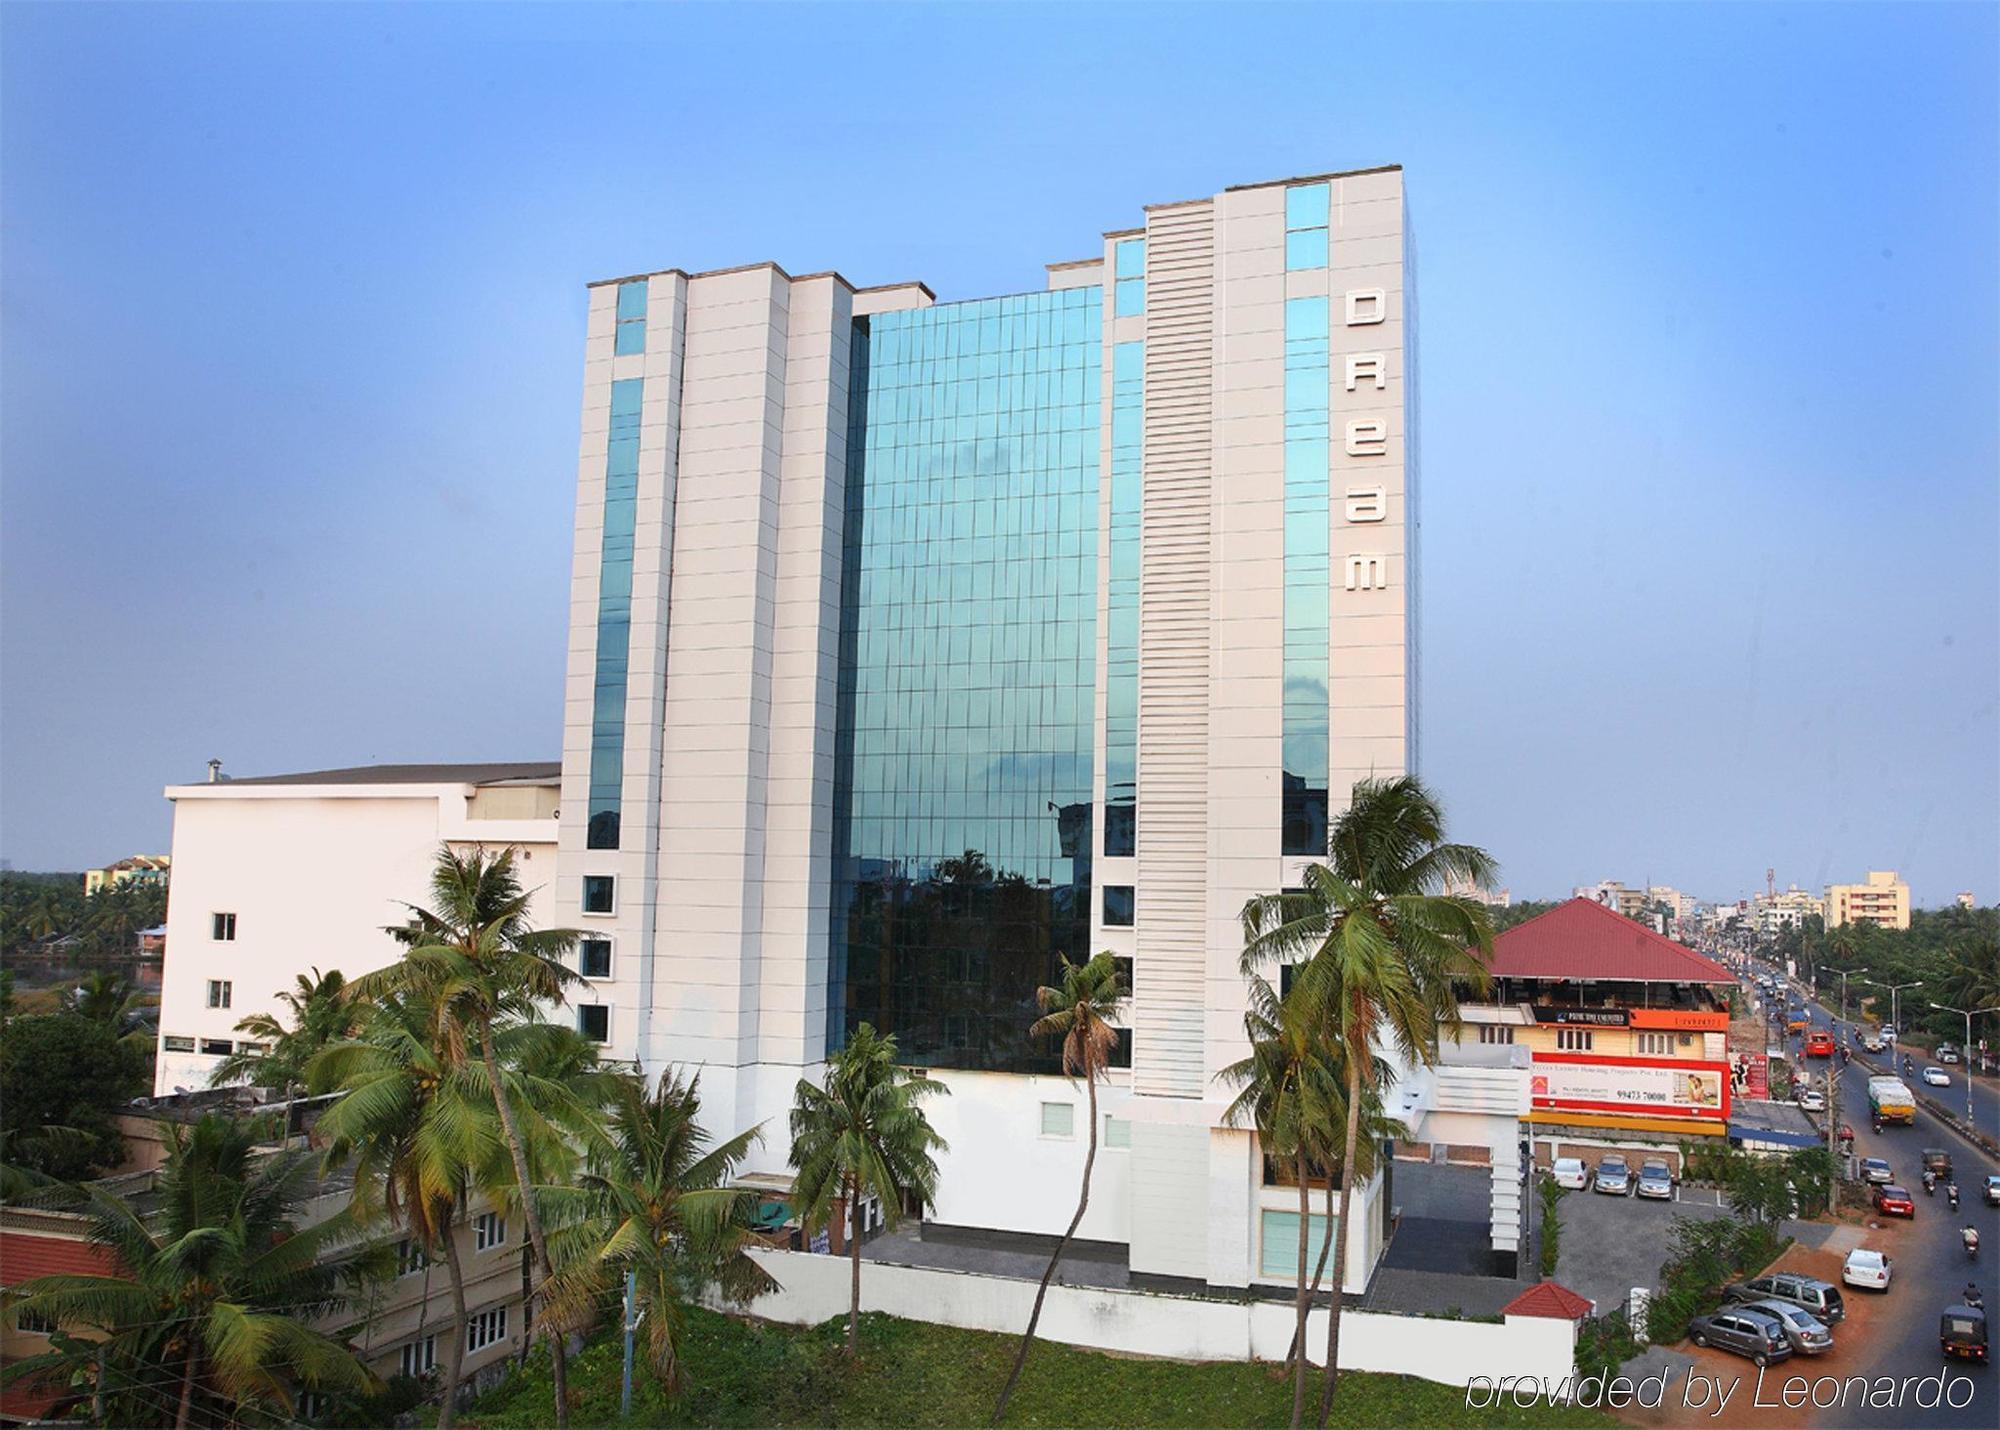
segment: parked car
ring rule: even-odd
[[[1910,1193],[1902,1187],[1891,1184],[1876,1186],[1872,1200],[1877,1211],[1884,1215],[1914,1217],[1915,1205]]]
[[[1771,1313],[1740,1306],[1728,1306],[1707,1315],[1696,1316],[1688,1325],[1688,1337],[1698,1348],[1713,1345],[1749,1358],[1759,1367],[1788,1358],[1793,1352],[1784,1323]]]
[[[1885,1184],[1893,1181],[1894,1175],[1889,1162],[1885,1159],[1877,1157],[1864,1157],[1861,1162],[1861,1172],[1863,1180],[1870,1183]]]
[[[1947,1087],[1951,1085],[1951,1080],[1949,1076],[1940,1066],[1926,1066],[1922,1073],[1922,1079],[1928,1085],[1936,1087]]]
[[[1672,1199],[1675,1179],[1667,1162],[1657,1159],[1650,1159],[1643,1163],[1637,1178],[1635,1192],[1638,1197],[1657,1199]]]
[[[1744,1303],[1770,1298],[1801,1306],[1823,1323],[1830,1326],[1844,1319],[1844,1301],[1840,1289],[1830,1283],[1798,1273],[1779,1272],[1748,1279],[1725,1288],[1724,1297],[1728,1302]]]
[[[1940,1043],[1936,1050],[1936,1056],[1939,1062],[1945,1064],[1958,1064],[1961,1060],[1960,1052],[1954,1046],[1948,1043]]]
[[[1826,1099],[1823,1093],[1811,1087],[1801,1087],[1797,1094],[1797,1104],[1803,1111],[1824,1111],[1826,1107]]]
[[[1582,1190],[1588,1185],[1589,1177],[1583,1162],[1577,1158],[1557,1158],[1553,1163],[1552,1176],[1559,1187],[1572,1190]]]
[[[1612,1154],[1602,1158],[1597,1167],[1593,1187],[1595,1192],[1624,1196],[1631,1191],[1631,1172],[1623,1156]]]
[[[1843,1267],[1842,1278],[1844,1284],[1855,1287],[1885,1291],[1889,1289],[1893,1271],[1892,1260],[1886,1253],[1870,1248],[1857,1248],[1849,1252]]]
[[[1988,1175],[1985,1182],[1984,1198],[1988,1205],[1995,1206],[2000,1206],[2000,1176]]]
[[[1929,1147],[1921,1150],[1921,1166],[1923,1171],[1934,1173],[1937,1179],[1944,1182],[1950,1182],[1953,1172],[1953,1165],[1950,1150],[1942,1148]]]
[[[1801,1306],[1774,1298],[1744,1304],[1747,1309],[1766,1311],[1782,1323],[1794,1351],[1806,1355],[1821,1354],[1831,1349],[1833,1342],[1831,1330],[1815,1316]]]

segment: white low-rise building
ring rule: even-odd
[[[213,1068],[239,1045],[238,1021],[255,1012],[284,1016],[278,999],[302,972],[338,970],[350,978],[394,961],[401,949],[384,930],[407,919],[409,904],[428,905],[431,872],[440,846],[514,848],[537,925],[548,926],[555,866],[559,764],[549,762],[373,766],[173,786],[175,877],[170,894],[155,1094],[207,1087]]]

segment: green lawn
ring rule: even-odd
[[[811,1329],[745,1323],[697,1309],[691,1312],[685,1355],[692,1387],[679,1405],[667,1406],[641,1372],[635,1383],[633,1424],[641,1426],[964,1426],[985,1423],[1018,1341],[1012,1338],[872,1315],[862,1318],[862,1361],[851,1367],[843,1357],[845,1318]],[[1185,1363],[1111,1356],[1038,1342],[1009,1407],[1008,1424],[1042,1426],[1287,1426],[1291,1389],[1272,1366]],[[1461,1390],[1425,1381],[1385,1375],[1343,1375],[1333,1418],[1348,1426],[1606,1425],[1599,1413],[1569,1408],[1467,1410]],[[487,1430],[539,1430],[551,1422],[547,1361],[538,1354],[532,1367],[481,1399],[458,1423]],[[614,1335],[591,1342],[569,1368],[575,1426],[617,1424],[621,1345]]]

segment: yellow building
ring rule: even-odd
[[[1829,885],[1826,892],[1824,923],[1829,930],[1851,923],[1906,930],[1910,927],[1911,913],[1910,890],[1895,871],[1868,871],[1865,884]]]
[[[101,890],[134,882],[164,885],[169,881],[170,855],[134,855],[102,868],[85,871],[84,890],[87,896]]]

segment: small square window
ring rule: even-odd
[[[200,1043],[200,1052],[205,1055],[214,1056],[229,1056],[233,1051],[232,1041],[228,1039],[202,1039]]]
[[[1131,803],[1107,803],[1105,810],[1104,852],[1107,857],[1130,857],[1135,854],[1136,836],[1136,809]]]
[[[212,914],[212,938],[216,941],[233,941],[236,937],[236,929],[237,915],[233,912],[217,912]]]
[[[1131,1144],[1131,1125],[1129,1120],[1107,1115],[1104,1119],[1103,1144],[1107,1149],[1129,1149]]]
[[[207,1006],[212,1009],[228,1009],[232,1007],[233,989],[233,982],[225,980],[208,980],[207,985]]]
[[[1041,1135],[1045,1137],[1069,1138],[1074,1136],[1075,1107],[1073,1103],[1059,1102],[1042,1102],[1041,1107]]]
[[[1135,905],[1135,891],[1133,886],[1105,885],[1103,889],[1103,923],[1108,927],[1130,927],[1134,925]]]
[[[419,1378],[432,1371],[436,1364],[436,1336],[429,1336],[422,1340],[405,1345],[401,1350],[401,1373],[406,1377]]]
[[[506,1221],[498,1213],[490,1211],[478,1214],[474,1222],[475,1252],[484,1252],[504,1244],[506,1239]]]
[[[584,875],[582,882],[582,911],[587,914],[612,914],[615,910],[615,878],[609,875]]]
[[[582,939],[579,944],[578,964],[580,973],[585,977],[596,979],[609,978],[611,973],[611,943],[606,939]]]
[[[577,1026],[579,1034],[587,1040],[601,1044],[608,1041],[609,1019],[609,1006],[598,1004],[578,1004],[577,1009]]]
[[[192,1036],[165,1035],[162,1040],[163,1051],[170,1053],[193,1053],[195,1049],[195,1040]]]

